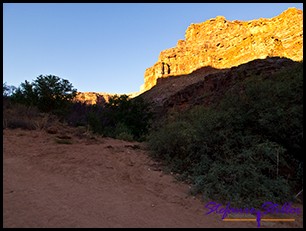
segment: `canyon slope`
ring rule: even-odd
[[[202,23],[192,24],[188,27],[185,33],[185,40],[179,40],[176,47],[165,50],[160,53],[158,60],[152,67],[146,69],[144,79],[144,83],[141,87],[141,92],[147,91],[156,85],[157,79],[172,76],[178,76],[187,75],[202,67],[202,75],[206,74],[203,67],[210,67],[205,70],[209,73],[212,71],[234,67],[251,61],[257,59],[264,59],[267,57],[279,57],[288,58],[294,61],[299,61],[303,60],[303,11],[295,8],[289,8],[276,17],[270,18],[262,18],[249,21],[230,21],[222,16],[218,16]]]
[[[265,59],[257,59],[235,67],[220,69],[209,67],[202,67],[191,73],[186,75],[175,76],[171,76],[167,78],[161,78],[157,80],[157,83],[154,87],[138,96],[144,99],[148,103],[149,103],[153,112],[160,118],[172,111],[182,111],[190,109],[197,105],[204,105],[208,106],[213,104],[222,99],[227,91],[239,82],[246,78],[255,78],[258,76],[264,76],[268,78],[275,73],[287,70],[294,66],[297,62],[287,58],[273,57],[269,57]],[[241,94],[238,91],[237,94]]]

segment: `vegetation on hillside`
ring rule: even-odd
[[[149,147],[152,151],[152,156],[162,161],[170,170],[180,174],[180,179],[188,181],[193,185],[192,190],[194,194],[201,193],[205,199],[214,200],[225,203],[230,201],[232,205],[243,206],[259,206],[266,201],[271,201],[278,203],[293,201],[295,195],[303,188],[303,163],[302,159],[303,145],[303,64],[299,63],[284,71],[268,76],[252,76],[236,83],[224,96],[221,101],[209,107],[199,106],[184,113],[178,113],[165,119],[152,131],[148,138]]]
[[[18,87],[8,86],[5,82],[3,85],[3,94],[5,117],[3,123],[4,127],[15,128],[35,129],[40,126],[36,125],[35,120],[46,116],[39,113],[46,113],[58,116],[61,121],[73,126],[83,126],[87,127],[94,133],[106,136],[130,141],[135,140],[142,141],[147,133],[151,118],[151,114],[146,103],[141,98],[131,99],[126,95],[116,95],[110,98],[108,102],[103,104],[89,105],[71,100],[76,96],[77,90],[73,88],[72,84],[67,80],[51,75],[44,76],[40,75],[36,80],[31,83],[27,80]]]
[[[3,107],[4,111],[3,128],[43,129],[51,122],[55,120],[54,116],[71,126],[88,128],[94,133],[106,136],[130,141],[135,140],[148,142],[153,157],[163,162],[170,170],[179,174],[179,178],[187,181],[193,185],[191,192],[195,194],[203,194],[204,198],[225,203],[230,201],[232,205],[241,206],[259,206],[266,201],[272,201],[276,203],[283,203],[296,200],[295,196],[303,187],[303,64],[298,63],[289,68],[269,76],[263,75],[254,75],[238,81],[229,89],[221,100],[208,107],[197,106],[183,113],[170,114],[158,123],[153,118],[148,106],[141,97],[131,99],[125,95],[111,97],[108,103],[89,105],[72,101],[76,91],[68,80],[63,80],[56,76],[40,76],[32,83],[26,81],[18,87],[3,85]]]
[[[68,80],[52,75],[45,75],[47,76],[40,75],[31,83],[25,79],[25,82],[20,84],[20,86],[12,93],[11,97],[12,101],[18,103],[23,104],[29,106],[36,106],[40,110],[44,112],[61,112],[66,110],[74,97],[76,96],[77,90],[73,88],[72,84]]]
[[[95,133],[106,136],[130,141],[134,140],[143,141],[148,131],[152,116],[148,108],[148,105],[140,98],[131,99],[126,95],[115,95],[109,98],[109,102],[103,104],[87,105],[83,103],[74,103],[70,114],[67,115],[66,119],[69,124],[73,126],[88,126]]]
[[[36,80],[31,83],[27,80],[18,87],[10,86],[5,83],[3,85],[3,128],[19,128],[31,130],[43,129],[60,120],[62,121],[63,116],[68,112],[72,103],[72,100],[76,93],[76,90],[69,81],[52,75],[45,75],[47,76],[39,75]]]

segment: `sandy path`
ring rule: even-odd
[[[104,138],[100,138],[96,140],[82,139],[72,136],[72,144],[59,144],[55,142],[55,136],[42,131],[7,130],[3,131],[4,152],[3,157],[4,162],[3,181],[3,211],[4,227],[252,227],[256,227],[256,222],[223,222],[218,214],[204,215],[208,211],[204,207],[205,203],[196,198],[188,195],[189,186],[175,180],[172,175],[164,174],[148,156],[140,144]],[[302,215],[297,222],[283,223],[262,222],[262,227],[302,227]]]

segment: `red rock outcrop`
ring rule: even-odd
[[[101,104],[108,103],[110,98],[116,95],[122,95],[120,94],[113,94],[101,92],[78,92],[75,98],[74,97],[74,101],[84,103],[91,105],[96,104]],[[140,93],[138,92],[135,92],[126,94],[127,95],[131,98],[135,97]]]
[[[88,104],[102,104],[106,103],[113,94],[102,93],[92,92],[78,92],[75,98],[73,99],[76,101]]]
[[[289,58],[295,61],[299,61],[303,60],[303,11],[295,8],[290,8],[272,19],[262,18],[249,21],[228,21],[222,15],[198,24],[191,24],[187,29],[185,35],[185,40],[179,40],[176,47],[165,50],[160,53],[157,64],[145,70],[144,84],[141,87],[141,92],[146,91],[156,85],[157,79],[172,76],[188,74],[202,67],[207,66],[220,69],[233,67],[257,59],[263,59],[267,57],[274,57],[276,56]]]

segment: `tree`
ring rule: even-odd
[[[64,110],[76,95],[77,91],[68,80],[59,78],[58,76],[50,75],[39,75],[35,81],[31,83],[26,80],[26,81],[19,86],[12,96],[15,101],[28,105],[34,105],[38,107],[41,111],[46,112],[58,112]]]
[[[7,82],[3,83],[3,97],[8,97],[12,95],[16,90],[16,87],[14,86],[10,86],[5,83]]]
[[[62,109],[66,106],[69,101],[70,101],[76,96],[77,90],[73,88],[72,84],[68,80],[59,78],[58,76],[50,75],[45,76],[41,75],[36,78],[33,84],[38,98],[38,107],[43,111],[48,112],[53,110]]]

